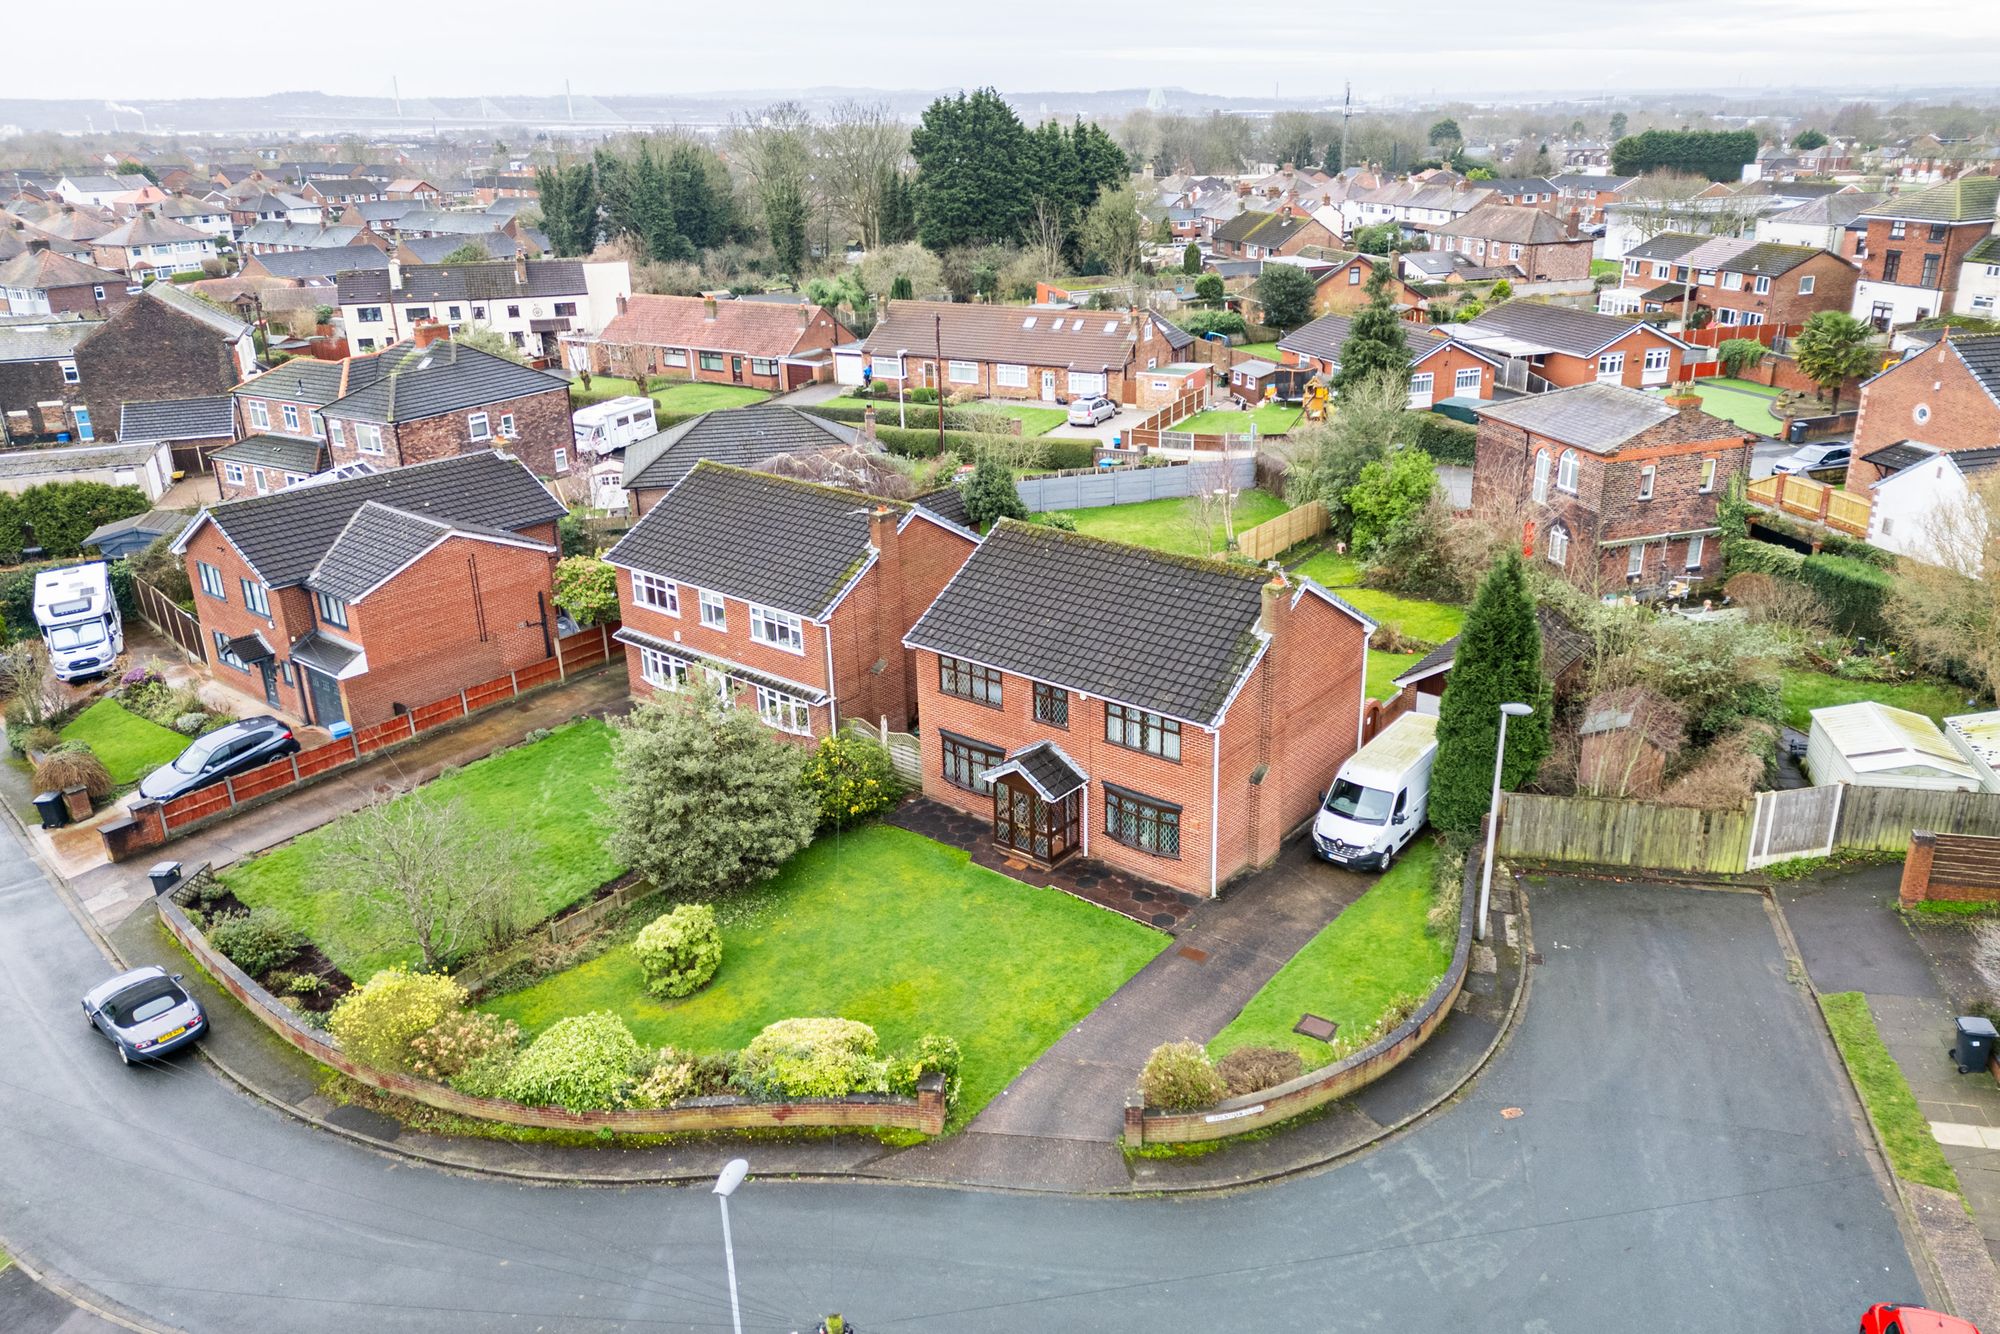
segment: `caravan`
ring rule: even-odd
[[[111,594],[108,563],[100,561],[37,573],[32,610],[48,650],[54,674],[65,682],[109,673],[123,648],[122,623],[117,603]]]
[[[1313,843],[1320,858],[1354,869],[1387,869],[1425,824],[1431,776],[1436,754],[1437,715],[1406,713],[1343,763],[1314,820]]]
[[[625,396],[577,409],[573,414],[573,434],[576,447],[580,453],[600,456],[621,451],[629,444],[649,437],[657,432],[654,404],[648,397]]]

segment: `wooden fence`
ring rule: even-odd
[[[182,608],[156,586],[135,577],[131,581],[136,609],[146,623],[173,642],[193,663],[207,662],[202,632],[198,619]]]
[[[1836,838],[1839,847],[1892,851],[1905,849],[1912,830],[1925,830],[1940,834],[2000,836],[2000,795],[1976,792],[1959,792],[1849,785]]]
[[[893,768],[898,776],[913,787],[921,787],[921,742],[915,734],[889,730],[883,717],[875,726],[857,718],[849,718],[845,724],[853,733],[881,745],[888,753]]]
[[[1300,543],[1326,532],[1331,524],[1325,505],[1318,501],[1310,501],[1236,535],[1239,554],[1256,561],[1266,560]]]
[[[1828,527],[1864,539],[1868,536],[1872,505],[1868,499],[1803,476],[1780,474],[1750,482],[1746,494],[1751,503],[1823,524]]]

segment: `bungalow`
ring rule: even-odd
[[[1453,327],[1451,336],[1503,361],[1500,385],[1518,390],[1596,383],[1619,384],[1634,388],[1662,387],[1683,380],[1683,358],[1689,344],[1648,324],[1548,304],[1516,300],[1489,308],[1473,321]]]
[[[640,294],[626,301],[588,350],[594,372],[631,376],[644,375],[783,391],[832,377],[832,348],[851,341],[852,336],[826,308],[809,303],[792,304],[697,297]]]
[[[267,708],[311,724],[366,726],[553,656],[552,577],[559,550],[555,524],[567,511],[518,460],[486,451],[214,505],[200,512],[172,549],[185,558],[213,678]]]
[[[1006,520],[998,524],[906,636],[918,682],[923,792],[934,800],[992,820],[993,839],[1007,854],[1047,865],[1077,854],[1186,892],[1214,896],[1227,880],[1274,860],[1285,837],[1311,818],[1340,763],[1360,745],[1367,645],[1375,624],[1317,584]]]
[[[779,733],[807,739],[831,735],[846,717],[907,732],[918,709],[919,687],[903,638],[979,544],[976,535],[927,508],[704,461],[694,467],[611,549],[606,558],[618,571],[622,630],[633,693],[642,698],[697,683],[756,714]]]
[[[1410,325],[1404,331],[1411,351],[1410,409],[1426,410],[1445,398],[1491,399],[1500,362],[1494,356],[1454,339],[1442,326]],[[1280,340],[1278,346],[1288,365],[1306,366],[1329,377],[1340,369],[1340,353],[1352,327],[1350,317],[1330,314],[1297,329]]]
[[[703,460],[747,469],[780,455],[815,450],[854,447],[862,431],[786,405],[761,404],[700,414],[627,446],[622,459],[621,484],[635,516],[645,514]]]
[[[1135,402],[1141,373],[1180,361],[1195,339],[1154,312],[1134,310],[1087,312],[1064,309],[908,301],[887,302],[883,319],[860,346],[851,377],[858,383],[863,360],[877,382],[943,389],[952,395],[1054,402],[1101,394],[1121,403]],[[945,364],[941,371],[936,359],[940,344]]]
[[[1342,238],[1315,218],[1294,213],[1245,211],[1217,227],[1212,234],[1214,257],[1222,259],[1258,259],[1297,254],[1307,246],[1338,247]]]

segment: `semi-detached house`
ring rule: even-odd
[[[1006,519],[996,526],[907,636],[919,689],[924,795],[992,821],[992,838],[1006,853],[1047,865],[1077,854],[1189,893],[1213,895],[1234,876],[1273,861],[1285,836],[1311,818],[1340,764],[1360,743],[1370,619],[1310,580],[1170,555]]]
[[[1404,329],[1410,353],[1409,409],[1426,410],[1444,399],[1492,399],[1498,359],[1452,338],[1445,327],[1412,324]],[[1351,331],[1352,319],[1345,315],[1326,315],[1289,333],[1277,344],[1286,364],[1308,367],[1328,377],[1339,371],[1342,349]]]
[[[566,334],[572,339],[594,336],[614,318],[630,293],[629,266],[622,261],[596,262],[572,259],[528,259],[523,251],[510,260],[451,265],[405,265],[393,255],[385,267],[340,274],[337,299],[350,345],[358,352],[376,350],[414,336],[417,326],[433,322],[451,328],[467,323],[486,326],[508,338],[524,355],[554,364],[562,357]]]
[[[922,506],[702,461],[680,479],[606,555],[618,573],[623,642],[634,696],[689,688],[717,690],[736,707],[750,709],[780,734],[806,739],[830,735],[848,718],[908,731],[918,708],[919,688],[901,641],[978,544],[977,535]]]
[[[1475,320],[1452,328],[1452,336],[1501,361],[1500,387],[1523,390],[1597,383],[1637,388],[1663,387],[1681,381],[1686,342],[1651,325],[1548,304],[1517,300],[1488,309]]]
[[[1148,310],[1097,311],[893,300],[856,354],[854,365],[841,371],[842,382],[860,381],[863,361],[876,382],[939,389],[952,395],[1052,402],[1103,394],[1122,404],[1137,401],[1140,374],[1177,362],[1194,341],[1191,335]]]

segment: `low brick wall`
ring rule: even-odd
[[[2000,903],[2000,838],[1958,834],[1943,834],[1920,830],[1912,832],[1900,886],[1900,902],[1905,908],[1928,902]]]
[[[1292,1118],[1367,1086],[1415,1054],[1444,1020],[1460,993],[1469,963],[1478,899],[1480,851],[1468,857],[1461,889],[1461,922],[1453,957],[1442,979],[1409,1019],[1362,1051],[1273,1088],[1224,1100],[1210,1108],[1185,1113],[1171,1113],[1145,1107],[1135,1092],[1127,1103],[1124,1134],[1127,1145],[1210,1141],[1258,1130]]]
[[[884,1095],[856,1095],[843,1099],[769,1103],[734,1097],[699,1098],[671,1108],[573,1112],[557,1107],[529,1106],[505,1100],[469,1096],[440,1083],[362,1065],[345,1056],[329,1036],[308,1026],[211,945],[168,894],[155,899],[161,919],[173,936],[224,988],[279,1037],[314,1060],[377,1090],[406,1097],[437,1109],[479,1119],[520,1126],[627,1133],[670,1133],[786,1127],[885,1128],[913,1130],[932,1136],[942,1133],[946,1113],[942,1076],[925,1076],[916,1099]]]

